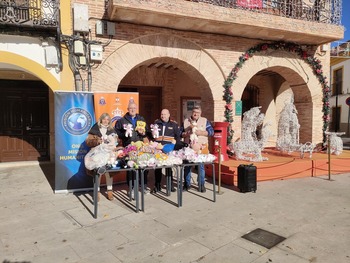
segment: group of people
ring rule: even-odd
[[[155,141],[163,145],[170,144],[176,142],[176,145],[188,145],[193,148],[194,142],[190,140],[194,134],[196,137],[196,144],[201,145],[201,149],[208,150],[208,137],[213,136],[214,132],[212,125],[207,119],[201,116],[202,111],[200,106],[195,106],[190,117],[185,119],[181,127],[173,120],[170,117],[170,113],[168,109],[161,110],[160,118],[153,123],[158,126],[159,134],[155,139],[147,124],[143,130],[138,128],[139,123],[146,123],[145,119],[137,113],[137,106],[135,102],[130,102],[127,109],[128,111],[122,118],[117,121],[114,127],[112,127],[111,118],[108,113],[103,113],[100,117],[96,124],[94,124],[88,134],[86,142],[89,147],[94,147],[102,143],[103,137],[110,134],[116,133],[124,148],[133,142],[140,141],[147,142],[150,140]],[[206,191],[205,185],[205,174],[204,163],[198,166],[198,189],[201,193]],[[161,191],[162,167],[155,169],[155,185],[153,190],[155,193]],[[107,197],[110,201],[114,199],[112,190],[113,180],[109,173],[105,173],[107,189]],[[190,190],[191,186],[191,166],[186,166],[184,171],[185,175],[185,181],[183,187],[184,190]],[[171,177],[171,192],[177,191],[173,185],[173,174],[171,168],[165,168],[165,175]],[[136,171],[127,171],[127,185],[132,179],[132,185]],[[149,192],[147,185],[147,169],[144,174],[144,189],[140,189],[146,193]],[[129,194],[132,196],[134,184],[129,189]],[[133,127],[128,130],[128,135],[126,130],[127,125]],[[100,189],[99,189],[98,200],[100,197]],[[196,125],[196,129],[192,128]]]

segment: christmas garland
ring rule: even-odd
[[[322,86],[323,92],[323,109],[322,107],[323,115],[323,132],[325,132],[328,128],[330,120],[330,105],[329,101],[330,95],[330,89],[327,79],[323,74],[321,62],[320,60],[308,55],[306,51],[302,50],[301,46],[293,43],[279,42],[275,42],[273,43],[263,43],[251,48],[239,57],[239,60],[231,71],[224,83],[224,93],[223,98],[226,102],[224,115],[227,122],[229,122],[228,132],[227,143],[230,144],[232,140],[234,132],[231,126],[233,122],[233,110],[232,103],[233,97],[232,86],[233,82],[237,77],[239,70],[243,67],[244,63],[252,57],[255,53],[269,50],[282,50],[296,53],[307,63],[310,65],[314,73],[318,79]]]

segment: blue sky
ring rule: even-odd
[[[342,25],[345,27],[344,38],[343,40],[339,40],[342,41],[346,41],[350,40],[350,1],[348,0],[342,0],[342,21]]]

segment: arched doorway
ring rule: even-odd
[[[129,42],[115,50],[103,63],[100,67],[93,72],[93,84],[94,90],[120,91],[126,87],[139,89],[143,87],[146,90],[155,87],[161,87],[161,95],[157,98],[160,102],[161,108],[168,108],[176,121],[182,122],[181,109],[181,97],[201,98],[201,102],[203,113],[208,119],[213,121],[222,120],[224,116],[224,102],[222,96],[222,84],[225,78],[222,70],[217,62],[211,55],[197,44],[181,37],[165,34],[154,34],[140,37]],[[213,111],[213,109],[222,109],[220,113]],[[105,84],[107,79],[109,84],[107,88]]]
[[[49,106],[54,107],[49,101],[53,101],[53,95],[52,90],[56,90],[59,86],[59,82],[47,69],[40,64],[23,56],[9,52],[0,51],[0,92],[1,96],[0,137],[0,162],[27,161],[35,161],[49,160],[55,150],[49,145],[53,145],[54,139],[51,135],[54,129],[53,118],[53,107],[51,111]]]
[[[261,55],[253,57],[245,63],[244,67],[239,71],[238,76],[232,87],[235,98],[241,100],[247,86],[253,85],[259,88],[259,106],[261,106],[261,110],[265,115],[265,119],[271,123],[270,129],[273,135],[268,142],[268,146],[275,146],[277,135],[277,126],[280,112],[288,101],[293,97],[295,106],[298,112],[298,116],[300,127],[300,142],[304,143],[308,141],[315,143],[321,142],[323,137],[322,130],[323,123],[322,100],[323,94],[322,87],[315,75],[312,68],[304,61],[291,52],[279,51],[272,50],[269,57]],[[240,131],[234,133],[237,139],[240,135]],[[240,123],[240,117],[235,124],[239,127],[238,120]]]
[[[243,112],[248,110],[253,107],[261,106],[261,112],[265,114],[265,118],[264,123],[269,122],[269,129],[271,130],[272,134],[267,143],[267,146],[273,147],[276,143],[278,133],[277,130],[280,114],[285,105],[293,99],[297,110],[298,110],[298,119],[301,126],[300,131],[300,142],[312,141],[312,132],[310,128],[311,123],[310,122],[313,118],[312,111],[313,105],[310,92],[306,84],[298,74],[298,73],[288,68],[281,66],[274,66],[258,71],[255,75],[251,77],[242,93],[242,98],[241,96]]]
[[[148,123],[153,123],[160,115],[161,109],[168,108],[171,114],[171,118],[181,124],[183,120],[184,110],[184,104],[189,98],[196,99],[197,103],[201,103],[203,108],[213,104],[213,97],[210,91],[209,85],[205,79],[195,68],[184,61],[177,59],[165,57],[153,58],[142,62],[129,71],[121,81],[117,91],[139,92],[139,109],[141,115],[145,118]],[[214,118],[214,111],[204,110],[206,117],[211,120]]]
[[[245,88],[243,93],[242,96],[242,117],[245,112],[254,107],[260,106],[259,105],[259,89],[258,87],[254,85],[248,84]]]

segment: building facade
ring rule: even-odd
[[[332,91],[330,100],[331,112],[330,110],[331,117],[330,130],[336,132],[344,132],[345,137],[350,137],[350,124],[349,126],[350,118],[350,51],[350,40],[346,42],[338,42],[334,43],[334,46],[331,51],[331,68],[330,73],[331,87]]]
[[[269,141],[269,146],[275,146],[279,114],[286,102],[293,98],[297,109],[300,126],[300,142],[321,142],[323,138],[324,122],[327,117],[324,112],[326,79],[330,74],[330,42],[343,38],[344,29],[341,25],[341,0],[312,1],[308,0],[257,0],[253,1],[177,0],[110,0],[38,1],[13,1],[0,5],[0,87],[3,109],[1,122],[2,130],[0,137],[0,162],[45,159],[54,160],[54,92],[58,90],[104,92],[137,91],[140,97],[139,111],[149,122],[153,122],[159,115],[162,108],[168,108],[173,118],[181,124],[190,102],[200,103],[205,117],[214,122],[229,121],[232,132],[230,140],[234,141],[240,138],[242,113],[252,107],[260,106],[271,126],[273,135]],[[23,6],[27,7],[30,26],[15,21],[19,14],[11,10],[23,10]],[[43,16],[50,11],[50,18],[58,23],[47,23]],[[40,25],[31,18],[35,12],[40,13]]]

